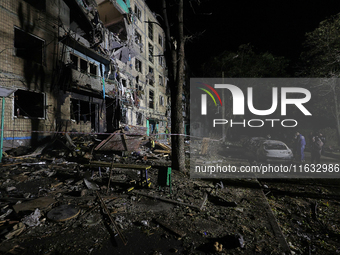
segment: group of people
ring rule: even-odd
[[[311,132],[308,138],[309,138],[309,146],[311,153],[311,163],[314,164],[319,164],[320,162],[321,156],[324,152],[324,150],[325,138],[321,132]],[[304,152],[306,145],[306,140],[304,136],[298,132],[296,132],[295,137],[295,151],[297,160],[301,162],[305,162],[305,157]]]

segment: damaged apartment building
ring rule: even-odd
[[[4,150],[22,145],[34,144],[38,140],[58,132],[69,131],[91,133],[110,133],[125,125],[139,127],[145,134],[164,133],[167,126],[171,127],[170,118],[170,92],[167,82],[165,61],[164,57],[165,39],[164,33],[155,16],[143,0],[1,0],[0,5],[0,17],[2,26],[0,28],[0,96],[3,102],[4,109],[2,114]]]

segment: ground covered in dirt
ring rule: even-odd
[[[92,153],[89,148],[85,154],[77,147],[65,150],[50,150],[45,153],[39,153],[23,156],[7,156],[0,168],[0,254],[184,254],[340,254],[339,180],[335,179],[260,179],[256,178],[240,179],[190,179],[189,174],[171,170],[171,188],[159,178],[168,170],[170,162],[165,155],[156,156],[151,153],[135,153],[127,155],[108,153],[100,153],[93,158],[85,159]],[[220,156],[213,148],[226,147],[216,142],[209,151],[214,155],[214,160],[219,160],[240,166],[249,162],[238,145],[228,145],[230,156]],[[112,162],[131,166],[126,168],[119,165],[112,166]],[[97,161],[106,162],[106,165],[90,164]]]

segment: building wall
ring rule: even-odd
[[[106,108],[111,106],[105,104],[102,94],[104,90],[102,77],[105,77],[105,93],[107,98],[119,103],[126,113],[127,121],[123,124],[144,127],[152,120],[159,124],[159,132],[163,132],[167,122],[168,96],[166,92],[166,79],[165,58],[161,66],[159,60],[160,56],[153,56],[153,62],[149,60],[149,45],[153,46],[153,55],[162,55],[164,51],[165,39],[163,29],[159,26],[152,23],[154,40],[149,39],[148,32],[149,23],[144,21],[158,22],[144,0],[133,0],[125,2],[133,11],[136,5],[141,12],[140,20],[132,13],[124,13],[127,37],[121,42],[122,37],[110,33],[105,27],[101,28],[104,32],[105,37],[97,53],[107,59],[111,59],[111,63],[104,63],[92,58],[87,54],[79,52],[63,39],[68,34],[73,35],[76,42],[89,48],[89,41],[83,36],[81,31],[74,33],[70,18],[71,12],[68,4],[74,0],[45,0],[46,8],[41,10],[40,6],[32,6],[30,0],[1,0],[0,8],[0,86],[24,91],[37,93],[44,96],[44,102],[38,105],[44,114],[39,118],[33,118],[22,108],[18,107],[18,100],[21,100],[17,92],[5,99],[4,134],[4,149],[24,145],[29,145],[33,141],[52,134],[61,126],[65,129],[82,132],[91,132],[93,125],[87,121],[82,120],[78,121],[73,119],[70,106],[72,100],[89,94],[88,99],[89,104],[93,104],[96,114],[90,117],[98,119],[98,127],[95,131],[106,132]],[[20,31],[44,43],[41,64],[20,56],[16,48],[15,31]],[[73,69],[68,89],[61,86],[60,61],[66,66],[71,64],[70,54],[75,54],[79,57],[97,65],[96,75],[92,75]],[[113,41],[107,38],[116,38],[118,43],[132,51],[134,55],[126,61],[121,61],[119,57],[109,50]],[[154,108],[150,108],[150,90],[154,91]],[[135,30],[142,36],[140,44],[135,43]],[[82,7],[85,15],[89,15],[87,22],[93,18],[90,11]],[[142,70],[136,70],[136,59],[140,61]],[[159,34],[163,40],[163,47],[159,42]],[[160,105],[160,96],[163,97],[164,105]],[[153,76],[149,74],[149,67],[153,69]],[[36,100],[32,97],[32,105],[37,104]],[[118,8],[120,12],[126,12],[125,8]],[[163,86],[160,85],[160,75],[163,79]],[[96,47],[91,47],[92,55]],[[155,83],[150,85],[151,77]],[[87,88],[87,93],[81,90]],[[111,0],[117,4],[120,2]],[[74,88],[79,89],[77,93]]]
[[[140,105],[140,110],[143,114],[144,120],[149,119],[154,119],[160,121],[160,128],[167,125],[162,123],[167,121],[166,114],[168,103],[167,105],[166,84],[166,68],[164,56],[165,36],[163,29],[157,24],[159,22],[147,5],[144,0],[131,0],[131,8],[135,13],[132,26],[135,34],[135,30],[141,37],[141,42],[143,45],[139,55],[132,59],[132,72],[134,76],[139,76],[139,84],[142,88],[143,98]],[[142,61],[142,72],[136,71],[136,61]],[[154,109],[150,108],[150,90],[154,93],[153,99],[154,105]],[[151,45],[153,49],[153,61],[150,61],[149,56],[149,45]],[[150,79],[149,68],[153,68],[153,85],[150,84]],[[152,25],[153,35],[153,39],[150,39],[149,34],[149,25]],[[159,37],[160,35],[162,44],[159,43]],[[136,5],[138,9],[136,14]],[[137,48],[138,44],[134,42]],[[144,126],[146,125],[146,121],[144,121]],[[164,128],[159,131],[163,132]],[[161,63],[159,58],[162,58]],[[162,101],[160,98],[161,95]]]
[[[4,0],[0,2],[0,53],[0,86],[45,94],[45,106],[50,105],[44,109],[46,117],[38,119],[32,119],[26,116],[25,117],[15,116],[14,107],[16,102],[15,94],[6,99],[6,106],[4,126],[4,150],[7,147],[30,144],[32,138],[42,137],[50,134],[42,131],[49,131],[54,129],[54,111],[53,107],[55,102],[53,97],[49,92],[50,85],[56,46],[55,40],[58,24],[55,10],[62,5],[61,1],[46,1],[46,7],[45,11],[41,11],[24,1],[16,0]],[[43,40],[45,45],[42,63],[38,63],[16,56],[15,41],[15,28],[26,32]],[[40,131],[39,133],[32,133],[31,130]]]

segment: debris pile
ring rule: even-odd
[[[139,146],[132,151],[95,150],[95,148],[102,148],[112,140],[117,134],[110,138],[62,136],[35,150],[27,150],[25,155],[9,154],[5,157],[0,169],[0,253],[17,254],[67,253],[72,254],[102,254],[116,249],[118,253],[129,254],[173,252],[180,254],[206,253],[231,254],[279,254],[283,251],[296,250],[301,249],[293,238],[286,250],[282,246],[281,237],[274,229],[273,222],[268,220],[272,213],[262,190],[276,192],[270,188],[271,183],[261,186],[256,179],[238,180],[211,180],[189,179],[188,174],[171,169],[170,161],[163,156],[171,151],[168,145],[157,142],[153,151],[148,138],[143,136],[137,137]],[[270,199],[280,219],[283,214],[279,211],[281,199]],[[319,209],[327,206],[314,203],[314,217],[318,219],[322,216]],[[159,148],[168,152],[163,154],[155,152]],[[140,246],[133,245],[135,240],[140,240]],[[282,231],[290,231],[287,227]],[[302,220],[301,227],[305,224]]]

